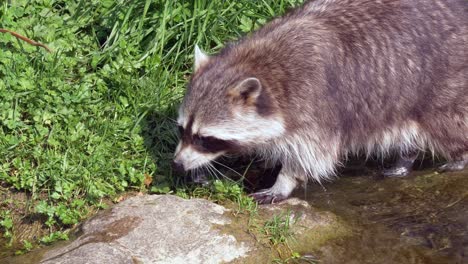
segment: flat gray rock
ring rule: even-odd
[[[63,247],[49,251],[45,254],[41,263],[47,264],[56,263],[70,264],[83,263],[165,263],[223,263],[232,261],[245,256],[252,248],[244,242],[238,242],[234,236],[221,233],[220,227],[229,224],[230,220],[227,216],[223,215],[226,210],[224,207],[202,199],[185,200],[176,196],[164,195],[135,196],[115,206],[110,210],[103,213],[86,222],[82,228],[83,233],[74,241]]]

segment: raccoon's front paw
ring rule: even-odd
[[[288,197],[274,192],[270,189],[264,189],[257,192],[250,194],[249,196],[253,198],[260,204],[272,204],[277,203],[286,199]]]

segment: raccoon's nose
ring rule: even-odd
[[[183,173],[185,172],[184,165],[182,163],[175,161],[172,162],[172,167],[175,172],[179,173]]]

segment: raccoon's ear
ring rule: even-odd
[[[254,104],[257,100],[261,93],[262,86],[260,80],[256,78],[252,77],[251,77],[242,81],[230,91],[229,90],[229,95],[236,101],[240,101],[245,104]]]
[[[194,70],[196,71],[203,65],[208,62],[209,58],[209,56],[202,51],[197,44],[196,46],[195,44],[194,59],[195,63],[194,64]]]

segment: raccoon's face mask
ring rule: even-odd
[[[180,141],[175,152],[174,167],[178,170],[189,171],[205,166],[215,159],[229,152],[238,152],[253,148],[259,144],[263,144],[283,134],[285,130],[283,120],[280,114],[276,113],[272,99],[259,79],[255,77],[249,77],[235,76],[227,71],[223,74],[231,76],[232,80],[224,85],[222,81],[216,80],[221,74],[216,74],[216,68],[211,66],[211,71],[203,72],[197,72],[197,77],[191,82],[191,90],[187,93],[179,110],[178,122],[180,135]],[[195,54],[196,61],[194,70],[207,64],[210,59],[197,48]],[[216,88],[210,87],[217,83]]]
[[[179,171],[190,171],[206,165],[215,159],[228,152],[234,151],[240,147],[240,144],[235,140],[226,140],[218,138],[214,136],[207,136],[197,133],[193,133],[193,117],[191,117],[185,128],[181,125],[178,125],[180,137],[180,141],[176,149],[175,154],[174,162],[173,164],[175,169]]]
[[[175,151],[174,166],[179,170],[187,171],[199,168],[208,164],[215,159],[227,153],[237,152],[241,152],[252,149],[261,144],[265,144],[273,139],[282,136],[285,130],[282,118],[274,115],[265,116],[260,113],[256,104],[258,98],[252,98],[252,93],[257,93],[257,88],[251,86],[259,83],[257,79],[249,78],[240,85],[246,85],[245,90],[240,90],[232,91],[230,102],[225,107],[229,109],[229,114],[223,113],[217,113],[208,107],[203,107],[194,112],[189,111],[184,114],[179,114],[179,127],[180,141]]]

